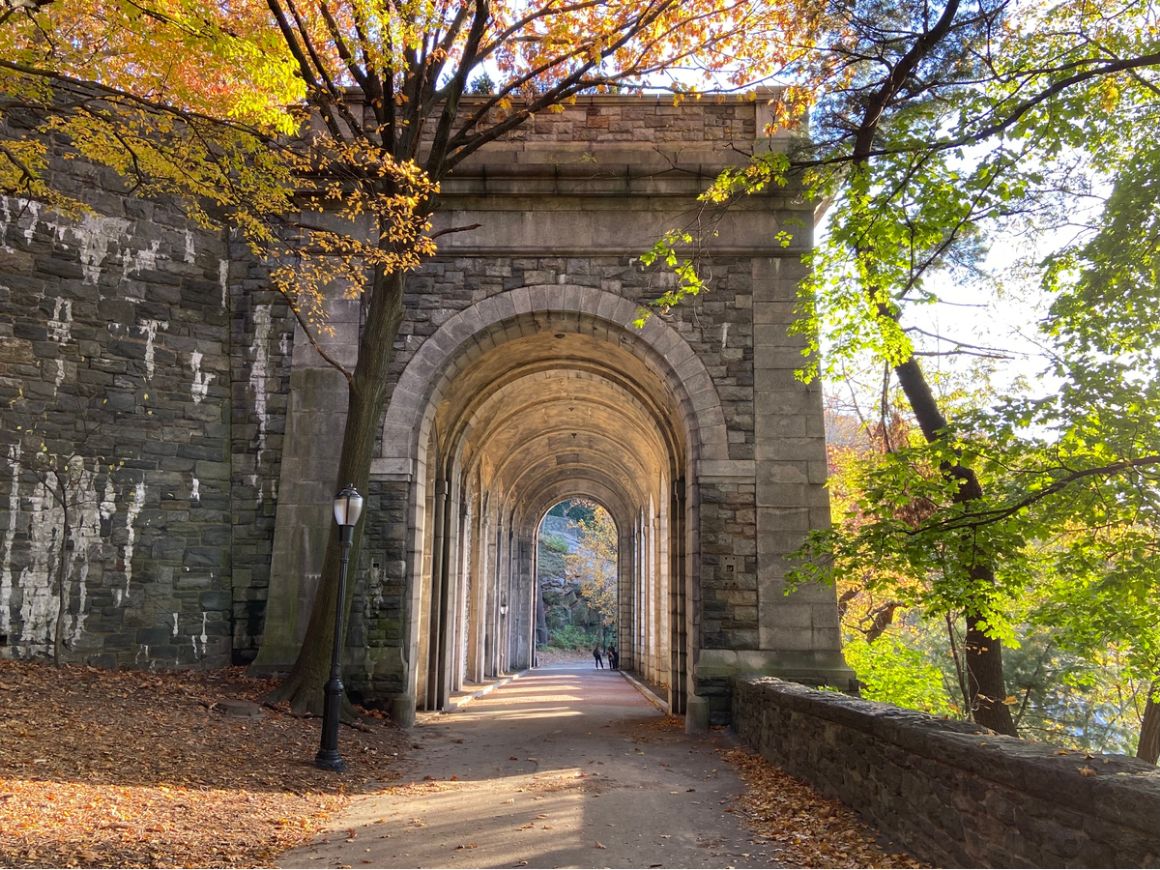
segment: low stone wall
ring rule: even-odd
[[[733,696],[733,724],[740,736],[770,761],[857,809],[867,820],[922,859],[939,866],[1062,867],[1156,866],[1160,861],[1160,768],[1123,756],[1096,756],[996,735],[969,723],[936,719],[923,714],[768,678],[737,679]]]

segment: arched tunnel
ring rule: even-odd
[[[618,530],[618,643],[622,666],[668,692],[671,710],[683,713],[686,687],[690,578],[687,563],[686,470],[697,458],[700,441],[694,406],[670,364],[638,331],[590,312],[531,311],[486,325],[445,356],[435,389],[426,401],[420,456],[422,505],[416,504],[414,614],[416,700],[421,708],[440,709],[462,684],[530,666],[534,662],[536,546],[539,525],[546,511],[564,498],[587,497],[607,508]]]
[[[791,187],[744,199],[723,214],[701,252],[713,290],[636,329],[639,306],[676,287],[672,272],[642,266],[641,257],[666,231],[696,218],[705,183],[742,154],[724,141],[777,150],[789,142],[767,136],[765,103],[738,97],[695,106],[630,95],[594,95],[556,116],[538,115],[529,131],[491,144],[448,177],[437,222],[440,255],[410,277],[379,448],[369,476],[369,506],[345,665],[351,688],[407,723],[418,709],[443,709],[459,687],[527,667],[535,660],[537,527],[544,513],[563,498],[588,497],[608,509],[618,530],[618,645],[622,666],[663,690],[671,710],[698,725],[730,721],[733,678],[754,672],[844,687],[853,677],[841,657],[835,594],[828,586],[801,587],[786,595],[793,555],[810,531],[829,525],[821,390],[796,379],[807,339],[790,331],[815,205]],[[329,530],[322,512],[334,489],[327,449],[342,423],[344,384],[296,338],[260,664],[271,670],[295,661]],[[356,346],[362,323],[358,302],[335,301],[328,347],[341,358]],[[788,228],[793,229],[790,247],[770,246]]]

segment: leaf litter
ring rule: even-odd
[[[722,727],[712,727],[711,735],[727,740],[730,746],[718,750],[745,783],[745,792],[731,805],[724,808],[742,820],[753,834],[754,840],[770,848],[779,863],[788,867],[829,868],[873,867],[878,868],[922,868],[927,867],[907,854],[896,844],[884,848],[885,839],[842,802],[824,797],[809,784],[791,776],[748,748],[737,746]],[[649,719],[633,724],[633,742],[646,743],[662,741],[684,733],[684,719],[669,715]]]
[[[0,867],[236,867],[269,866],[280,853],[313,837],[353,794],[370,792],[395,775],[393,768],[408,743],[403,732],[373,715],[358,729],[342,728],[339,747],[349,769],[342,776],[313,767],[320,731],[319,719],[291,716],[287,709],[262,708],[260,717],[228,717],[219,712],[222,701],[238,699],[257,702],[275,682],[247,677],[242,668],[164,673],[104,670],[78,665],[53,666],[44,662],[0,660]]]
[[[879,835],[851,809],[839,801],[824,798],[810,785],[789,775],[749,749],[734,748],[721,751],[722,756],[733,765],[747,786],[745,792],[732,808],[756,836],[770,846],[778,860],[786,866],[836,868],[864,867],[885,868],[922,868],[926,866],[896,847],[892,850],[883,847]]]

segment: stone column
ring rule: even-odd
[[[845,688],[854,676],[842,660],[835,594],[831,586],[802,587],[788,598],[783,594],[788,555],[801,546],[809,530],[829,527],[829,505],[825,486],[827,465],[820,384],[816,381],[807,386],[794,375],[801,362],[802,337],[788,335],[787,326],[793,320],[794,292],[805,271],[796,259],[766,258],[753,260],[754,322],[755,441],[760,645],[761,655],[745,663],[747,669],[814,683],[829,683]]]
[[[622,669],[633,670],[637,665],[637,658],[635,636],[635,584],[633,554],[634,539],[627,518],[620,518],[618,525],[617,561],[618,579],[618,647],[621,657]]]
[[[341,375],[319,357],[298,325],[293,346],[290,399],[287,411],[268,593],[262,643],[252,667],[256,672],[285,672],[296,660],[313,604],[328,539],[333,532],[332,502],[336,488],[338,454],[346,413],[347,386]],[[333,335],[318,337],[321,344],[342,363],[354,367],[359,327],[359,303],[334,298],[326,303],[329,324],[334,327]]]

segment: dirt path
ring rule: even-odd
[[[692,867],[776,867],[766,847],[755,844],[737,817],[725,810],[742,791],[740,780],[716,752],[727,738],[690,739],[680,729],[680,721],[663,717],[620,673],[568,664],[536,669],[472,702],[454,714],[428,716],[414,729],[410,767],[398,784],[381,794],[357,800],[317,842],[282,855],[282,867]]]

